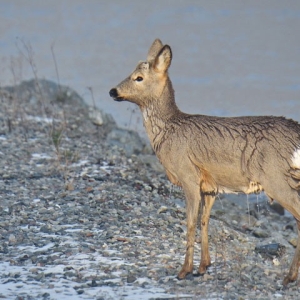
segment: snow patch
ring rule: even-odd
[[[72,167],[80,167],[85,165],[89,163],[89,161],[87,160],[80,160],[79,162],[75,163],[72,164]]]
[[[45,123],[50,124],[54,122],[58,122],[59,120],[52,118],[43,117],[37,116],[27,116],[27,120],[34,121],[32,122]]]
[[[14,299],[18,296],[28,297],[28,295],[35,299],[40,299],[44,293],[49,294],[49,299],[64,299],[68,300],[81,299],[95,299],[99,298],[108,299],[140,300],[163,299],[190,299],[191,296],[187,294],[172,294],[157,286],[157,282],[149,278],[145,277],[137,278],[135,284],[130,284],[126,283],[126,272],[122,266],[135,266],[122,257],[121,253],[116,250],[111,249],[107,249],[102,252],[78,253],[72,255],[66,256],[60,252],[61,262],[56,265],[43,265],[39,266],[32,264],[28,261],[26,265],[15,265],[7,261],[0,261],[0,285],[1,287],[0,296],[7,299]],[[19,255],[15,258],[16,262],[26,254],[33,253],[41,257],[50,255],[42,252],[50,250],[51,255],[56,255],[53,251],[57,243],[51,242],[41,247],[31,245],[17,246]],[[80,284],[72,279],[64,276],[67,267],[75,273],[81,275],[83,280],[89,281],[93,278],[97,278],[97,286],[87,286],[82,288],[83,293],[78,295],[78,287]],[[79,247],[80,243],[71,236],[61,236],[60,246]],[[98,266],[113,266],[116,271],[112,272],[113,277],[105,279],[106,275]],[[79,229],[77,224],[69,224],[61,226],[69,232],[75,232]],[[38,235],[48,237],[58,237],[55,235],[37,232]],[[38,275],[48,276],[47,280],[34,279]],[[94,232],[102,232],[95,227]],[[143,283],[143,287],[136,286]]]
[[[38,159],[36,160],[41,159],[51,159],[53,158],[48,155],[44,153],[33,153],[31,155],[33,160],[34,159]]]

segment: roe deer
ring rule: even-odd
[[[184,265],[178,275],[178,279],[183,279],[188,274],[193,272],[193,260],[195,236],[195,232],[201,201],[203,208],[201,214],[201,261],[197,272],[202,275],[211,263],[208,245],[208,225],[212,206],[218,193],[256,193],[264,191],[271,200],[275,199],[296,218],[298,233],[297,245],[292,263],[288,274],[283,281],[283,286],[297,279],[300,260],[300,124],[295,121],[281,117],[267,116],[219,117],[187,114],[180,111],[175,102],[174,91],[168,73],[172,58],[172,54],[170,46],[164,44],[157,38],[150,48],[148,54],[147,61],[139,62],[133,73],[114,88],[108,93],[117,101],[127,101],[137,104],[141,110],[143,117],[144,125],[155,153],[162,164],[170,181],[174,184],[183,188],[186,198],[187,230],[187,241]]]

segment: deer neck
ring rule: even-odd
[[[166,132],[166,127],[173,117],[177,115],[182,113],[178,108],[175,102],[174,91],[172,87],[171,81],[168,80],[162,93],[159,97],[155,98],[155,97],[151,98],[145,106],[141,107],[143,118],[144,125],[151,144],[155,152],[158,144],[160,144]]]

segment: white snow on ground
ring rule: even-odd
[[[32,159],[37,159],[35,160],[44,159],[51,159],[53,158],[48,155],[49,154],[42,153],[32,153],[31,155]]]
[[[78,283],[65,277],[65,268],[69,267],[71,272],[79,273],[82,278],[92,278],[96,276],[106,275],[96,265],[118,266],[125,265],[130,266],[131,264],[120,258],[121,255],[117,251],[106,249],[107,258],[98,253],[79,253],[68,256],[60,255],[61,264],[40,266],[28,263],[23,266],[17,266],[8,261],[0,262],[0,298],[14,299],[17,296],[29,296],[33,298],[41,298],[43,294],[48,293],[51,299],[64,299],[68,300],[83,299],[95,299],[102,296],[104,299],[145,300],[156,298],[190,299],[191,295],[177,294],[168,294],[161,288],[155,287],[155,283],[150,278],[139,278],[135,281],[140,285],[146,283],[144,288],[124,282],[124,276],[122,277],[122,272],[116,271],[111,274],[113,278],[107,279],[102,282],[97,282],[102,286],[86,286],[81,289],[81,283]],[[38,247],[31,245],[19,246],[17,247],[19,255],[13,259],[15,260],[27,254],[43,255],[43,252],[48,251],[57,246],[54,242],[50,242],[42,247]],[[62,239],[60,246],[66,245],[79,248],[80,244],[70,236],[59,237]],[[71,233],[82,230],[78,226],[66,225],[66,232]],[[50,236],[57,237],[56,235],[41,233],[36,234],[49,238]],[[39,275],[47,280],[38,280],[34,278]],[[56,255],[52,251],[51,255]]]
[[[93,299],[100,296],[110,299],[146,300],[156,298],[167,298],[182,299],[191,296],[187,295],[174,295],[166,294],[163,289],[151,286],[151,280],[147,278],[141,278],[137,279],[138,283],[146,282],[148,284],[147,288],[136,287],[130,284],[121,286],[109,286],[110,283],[122,284],[122,278],[109,279],[104,281],[107,285],[96,287],[84,288],[84,293],[79,295],[75,289],[76,286],[80,286],[76,282],[63,278],[64,269],[67,265],[46,266],[37,268],[40,274],[42,271],[46,276],[51,274],[47,283],[34,280],[29,281],[29,277],[36,268],[27,266],[13,266],[8,262],[4,262],[0,264],[0,272],[2,275],[0,293],[1,298],[4,297],[9,299],[16,296],[29,295],[33,298],[48,292],[50,299],[64,299],[68,300],[81,299]],[[79,268],[81,266],[87,267],[91,260],[87,260],[84,256],[76,256],[68,258],[68,264]],[[105,257],[98,257],[94,263],[105,263],[120,264],[125,262],[120,261],[111,260]],[[18,282],[6,282],[5,277],[6,274],[15,274]],[[90,276],[92,272],[87,271],[84,276]]]
[[[42,117],[38,116],[26,116],[26,120],[29,120],[35,122],[44,122],[49,124],[55,122],[59,122],[61,121],[53,118]]]

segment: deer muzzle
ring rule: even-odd
[[[112,88],[109,92],[110,97],[111,97],[116,101],[122,101],[125,100],[121,97],[119,97],[118,92],[116,88]]]

